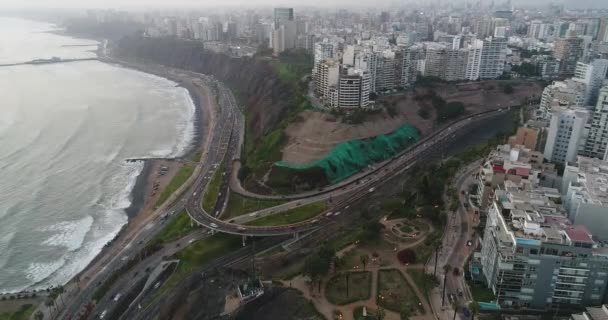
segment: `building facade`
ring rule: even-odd
[[[554,108],[552,112],[552,117],[550,123],[547,139],[544,150],[544,158],[549,161],[560,164],[564,164],[575,160],[581,147],[584,143],[583,139],[585,126],[589,117],[589,111],[584,108]]]

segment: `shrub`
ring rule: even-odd
[[[416,256],[415,252],[411,249],[407,248],[409,249],[404,249],[398,252],[397,256],[399,261],[403,264],[408,264],[417,262],[416,261]]]

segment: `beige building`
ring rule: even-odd
[[[509,142],[510,147],[514,147],[518,145],[523,146],[531,150],[537,150],[539,130],[532,128],[520,127],[517,131],[515,136],[510,137]]]

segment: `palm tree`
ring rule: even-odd
[[[456,301],[455,300],[452,304],[452,306],[454,310],[453,320],[456,320],[456,317],[459,307]]]
[[[366,268],[366,264],[367,264],[369,259],[368,256],[369,255],[361,255],[360,258],[360,260],[363,266],[363,267],[364,272]]]
[[[345,272],[344,275],[346,283],[346,295],[348,299],[349,296],[349,284],[350,272]]]
[[[52,308],[54,305],[54,300],[53,302],[52,298],[47,298],[45,301],[45,306],[49,309],[49,313],[52,319],[53,315],[53,311]]]
[[[452,268],[451,265],[447,264],[443,266],[444,274],[444,282],[443,287],[442,302],[442,306],[446,304],[444,304],[445,300],[445,294],[446,290],[447,278],[448,274]]]
[[[406,302],[401,307],[400,314],[400,318],[403,320],[409,320],[411,315],[411,309],[410,305]]]
[[[44,316],[43,312],[39,310],[34,314],[34,319],[37,320],[43,320]]]
[[[479,303],[475,301],[471,301],[468,306],[471,313],[471,320],[474,320],[477,313],[478,314],[480,310],[480,308]]]
[[[65,304],[62,296],[65,291],[64,287],[63,286],[59,286],[55,288],[55,290],[60,299],[62,303],[62,306],[65,307]]]
[[[385,318],[386,314],[386,313],[382,307],[379,307],[377,311],[376,316],[377,320],[383,320]]]

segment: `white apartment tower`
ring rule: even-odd
[[[589,117],[589,111],[584,108],[569,108],[563,107],[553,109],[550,125],[544,152],[544,158],[554,163],[565,164],[574,161],[577,156],[586,123]]]
[[[592,106],[596,104],[599,91],[606,79],[606,75],[608,72],[608,59],[596,59],[589,63],[577,62],[573,80],[583,82],[586,86],[585,105]]]
[[[317,65],[317,72],[315,75],[315,93],[322,101],[326,102],[330,97],[330,88],[338,85],[339,75],[339,64],[336,60],[328,59]]]
[[[468,46],[468,52],[466,68],[465,73],[465,79],[473,81],[478,80],[480,76],[481,59],[483,48],[483,40],[474,39]]]
[[[537,119],[541,119],[550,120],[552,108],[557,107],[567,107],[571,106],[576,107],[583,107],[585,104],[586,87],[584,83],[570,79],[563,81],[555,81],[544,89],[542,94],[539,108],[536,115]]]
[[[606,158],[608,141],[608,85],[600,89],[597,103],[593,113],[593,116],[584,150],[582,154],[588,157],[601,159]]]

